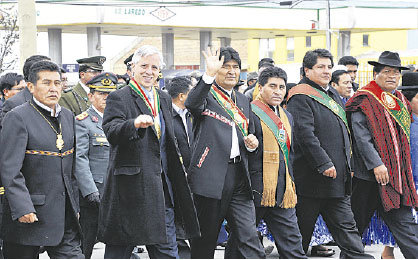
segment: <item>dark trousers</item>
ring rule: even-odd
[[[149,257],[152,259],[164,259],[179,258],[176,237],[176,228],[174,222],[174,209],[170,207],[166,207],[165,218],[166,223],[166,227],[167,243],[162,244],[146,245]],[[133,250],[136,245],[114,245],[106,244],[104,259],[129,259]]]
[[[353,178],[353,192],[351,200],[352,209],[360,234],[363,234],[369,225],[372,216],[376,210],[382,217],[385,223],[393,235],[404,257],[408,259],[414,259],[418,258],[418,225],[414,220],[411,207],[402,206],[398,209],[394,209],[387,212],[383,209],[377,183],[356,178]]]
[[[265,258],[264,250],[258,238],[255,222],[255,208],[250,196],[250,188],[247,180],[243,173],[243,166],[240,162],[236,164],[230,163],[227,170],[221,200],[201,196],[194,194],[194,200],[200,225],[201,233],[201,238],[196,238],[191,240],[191,257],[201,259],[214,258],[214,251],[217,245],[217,239],[223,221],[226,217],[232,233],[236,234],[238,252],[245,258]],[[228,258],[227,253],[224,258]]]
[[[299,194],[296,209],[299,227],[302,237],[302,243],[304,251],[307,252],[317,218],[319,214],[321,214],[331,234],[341,251],[340,258],[373,258],[373,256],[364,253],[364,249],[360,235],[359,235],[351,208],[350,201],[350,197],[346,196],[342,198],[316,198],[301,196]]]
[[[99,207],[90,206],[92,207],[86,206],[80,206],[80,223],[82,230],[83,234],[82,245],[82,251],[86,259],[91,258],[93,248],[96,242],[97,235],[98,229],[98,225]]]
[[[259,223],[263,218],[268,228],[274,239],[280,258],[284,259],[288,259],[307,258],[303,250],[302,245],[302,238],[297,222],[296,209],[294,208],[286,209],[278,207],[271,208],[263,207],[256,207],[256,223]]]
[[[60,243],[56,246],[45,246],[48,256],[52,259],[84,259],[81,249],[81,240],[78,228],[71,226],[66,226],[63,237]],[[3,246],[4,244],[3,252],[5,259],[35,259],[39,258],[39,254],[40,246],[33,246],[23,245],[11,242],[4,241]]]

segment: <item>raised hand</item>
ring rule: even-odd
[[[205,57],[206,71],[205,73],[209,76],[214,77],[218,71],[222,66],[224,62],[224,57],[223,55],[219,61],[219,49],[214,52],[210,47],[208,47],[206,52],[204,51],[202,51],[203,56]]]

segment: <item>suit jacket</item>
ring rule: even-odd
[[[203,196],[216,199],[221,199],[226,174],[230,157],[232,142],[232,129],[231,125],[233,121],[226,111],[222,108],[214,97],[209,92],[212,85],[206,83],[201,79],[195,87],[190,92],[185,104],[187,108],[193,115],[195,127],[194,144],[192,151],[191,165],[188,170],[188,177],[190,186],[193,193]],[[235,92],[237,105],[249,120],[249,133],[254,133],[254,126],[253,122],[250,118],[250,103],[246,96],[238,92]],[[235,124],[239,145],[240,153],[244,167],[243,175],[247,177],[248,184],[250,185],[250,178],[248,168],[248,152],[245,146],[243,136],[240,130]],[[249,193],[252,198],[252,195],[249,188]]]
[[[255,135],[259,141],[259,145],[257,150],[249,155],[249,168],[251,180],[252,190],[254,197],[254,203],[256,207],[262,207],[261,204],[263,190],[263,133],[260,118],[252,112],[252,116],[254,120],[255,131]],[[283,199],[284,192],[286,187],[286,168],[285,164],[284,155],[279,147],[280,153],[280,159],[278,179],[276,190],[276,206],[280,205]],[[293,140],[292,143],[291,148],[289,151],[289,172],[293,180],[292,154],[293,152]],[[293,128],[293,118],[288,111],[284,110],[288,118],[292,130]],[[292,136],[293,139],[293,133]]]
[[[152,115],[143,99],[128,86],[110,93],[108,97],[104,115],[103,128],[110,145],[110,158],[104,194],[100,205],[99,228],[98,238],[105,243],[117,245],[133,245],[166,243],[165,204],[162,177],[161,153],[160,144],[154,126],[136,129],[133,122],[137,116],[143,114]],[[167,166],[167,175],[171,183],[174,197],[175,215],[178,222],[182,223],[188,238],[199,236],[200,232],[197,217],[189,187],[186,180],[185,171],[180,159],[179,153],[175,139],[172,121],[172,107],[171,98],[164,92],[159,90],[161,113],[165,122],[165,135]]]
[[[182,156],[183,164],[187,170],[188,166],[189,168],[191,157],[191,149],[193,142],[193,133],[192,129],[189,129],[187,134],[181,116],[175,111],[177,110],[173,109],[173,122],[175,137],[176,137],[181,156]],[[186,120],[188,120],[192,121],[192,119],[191,114],[188,118],[186,114]],[[190,138],[190,143],[189,141]]]
[[[24,88],[24,89],[12,97],[6,100],[5,101],[3,104],[1,113],[0,122],[2,121],[5,116],[6,113],[10,111],[14,108],[22,104],[23,104],[32,99],[32,95],[27,87]]]
[[[88,99],[87,94],[79,82],[77,85],[68,92],[62,94],[61,98],[59,102],[60,105],[68,109],[74,113],[74,115],[78,115],[87,110],[91,104],[89,100]]]
[[[351,157],[351,146],[349,133],[343,121],[329,109],[320,103],[305,95],[295,95],[288,100],[287,110],[292,114],[294,121],[294,156],[295,154],[293,166],[297,193],[304,196],[323,198],[339,198],[351,193],[351,169],[350,165]],[[335,166],[337,174],[336,179],[329,178],[321,173],[332,166]],[[342,102],[336,90],[331,87],[329,89],[331,98],[340,105],[342,106]],[[301,82],[309,85],[320,91],[325,91],[321,87],[305,77]]]
[[[78,193],[73,172],[74,153],[63,156],[37,154],[29,151],[35,151],[63,152],[73,149],[75,144],[74,125],[74,118],[71,112],[63,108],[58,118],[62,126],[62,133],[64,141],[64,148],[60,151],[56,147],[56,134],[42,116],[28,102],[8,112],[4,119],[3,124],[1,143],[2,150],[1,157],[1,178],[6,190],[6,199],[3,207],[4,213],[2,229],[2,237],[5,241],[34,246],[56,246],[61,242],[67,221],[76,221],[76,215],[79,211],[78,200]],[[31,224],[20,223],[17,219],[22,216],[35,211],[39,221]],[[66,219],[66,210],[70,212],[69,219]]]
[[[76,117],[76,145],[77,145],[75,174],[80,191],[83,198],[94,192],[99,192],[102,198],[104,188],[103,184],[105,178],[109,160],[109,144],[103,131],[102,126],[103,119],[91,106],[88,110]],[[80,199],[80,206],[85,206],[89,205],[84,199]]]

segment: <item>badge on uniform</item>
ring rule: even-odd
[[[279,136],[278,134],[279,141],[283,142],[287,139],[285,139],[286,135],[286,133],[284,129],[279,129]]]

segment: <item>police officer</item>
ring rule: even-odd
[[[105,72],[92,78],[87,84],[90,90],[88,96],[91,106],[84,112],[76,116],[76,169],[75,173],[81,194],[80,201],[80,222],[83,233],[83,243],[82,249],[86,258],[91,258],[93,247],[96,241],[100,198],[103,193],[103,185],[109,158],[109,144],[102,129],[103,113],[106,105],[106,101],[108,94],[116,89],[117,77],[111,73]]]
[[[59,102],[60,105],[70,110],[76,115],[78,115],[87,110],[90,106],[90,102],[87,95],[90,91],[86,84],[90,80],[95,76],[99,74],[103,71],[103,64],[107,59],[103,56],[94,56],[92,57],[79,59],[76,61],[80,64],[79,71],[79,76],[80,80],[74,88],[66,90],[63,94]]]

